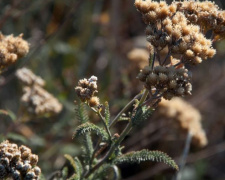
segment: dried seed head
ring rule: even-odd
[[[166,99],[171,99],[172,97],[190,95],[192,90],[190,80],[187,69],[176,69],[173,67],[156,66],[148,75],[145,75],[145,81],[142,82],[146,82],[145,83],[145,87],[151,91],[157,91]]]
[[[32,154],[30,149],[28,147],[24,146],[23,145],[18,148],[19,147],[15,144],[10,144],[9,141],[5,141],[0,144],[0,179],[7,179],[11,177],[14,179],[19,180],[19,179],[24,180],[28,178],[29,179],[38,179],[38,178],[40,174],[40,168],[36,166],[37,162],[37,161],[34,163],[30,163],[32,162],[28,160],[28,157],[38,160],[37,159],[37,155]],[[39,171],[39,173],[34,173],[34,171]],[[10,155],[9,157],[9,152],[11,152]]]
[[[24,93],[22,97],[21,98],[22,105],[23,107],[29,114],[34,115],[42,116],[49,115],[47,116],[55,115],[61,112],[62,108],[62,106],[56,98],[41,87],[37,85],[33,85],[32,87],[25,86],[23,89]]]
[[[197,109],[192,106],[192,105],[180,98],[176,97],[169,101],[163,99],[159,104],[158,108],[158,112],[160,116],[166,117],[167,121],[170,120],[174,123],[170,123],[170,124],[175,124],[175,126],[173,125],[172,128],[177,127],[180,132],[185,132],[185,134],[189,131],[192,135],[192,141],[194,145],[201,147],[205,146],[207,143],[207,138],[204,129],[202,128],[201,121],[201,115]]]
[[[16,72],[16,75],[19,80],[26,85],[30,86],[34,84],[41,86],[44,86],[45,85],[45,81],[40,77],[35,75],[30,69],[26,68],[20,68],[22,69],[18,69]]]
[[[79,85],[75,87],[75,91],[78,96],[81,100],[82,101],[84,102],[90,100],[90,98],[94,96],[95,93],[97,93],[97,77],[93,76],[92,76],[87,80],[86,78],[79,80],[78,84]]]
[[[0,69],[6,68],[17,61],[18,58],[22,58],[23,57],[27,54],[29,50],[29,46],[27,42],[21,38],[24,36],[22,34],[17,37],[12,36],[14,35],[4,36],[4,35],[0,33]]]

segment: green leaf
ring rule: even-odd
[[[76,173],[77,171],[77,169],[75,161],[72,156],[68,155],[70,154],[65,154],[64,157],[69,161],[73,168]]]
[[[14,123],[16,120],[16,115],[10,110],[6,110],[0,109],[0,114],[2,114],[10,117],[10,118]]]
[[[27,141],[26,137],[23,136],[19,134],[15,133],[8,133],[7,135],[7,139],[9,139],[15,141],[19,141],[25,144],[27,143]]]
[[[90,132],[94,133],[102,138],[103,141],[107,141],[109,137],[108,136],[108,135],[104,129],[97,126],[92,123],[87,122],[87,123],[82,124],[76,128],[75,132],[73,136],[73,138],[78,138],[76,137],[82,136]]]
[[[108,179],[119,180],[120,178],[120,173],[118,167],[115,165],[109,164],[105,164],[103,165],[95,172],[93,177],[90,178],[96,180]]]
[[[62,171],[62,179],[67,179],[68,173],[68,168],[66,167],[64,167]]]
[[[87,113],[85,104],[80,102],[76,109],[77,118],[78,118],[81,124],[87,123],[89,120],[88,114]],[[91,157],[94,150],[93,149],[93,143],[91,138],[90,133],[86,133],[84,136],[84,149],[85,147],[87,161],[88,161],[92,158]]]
[[[83,171],[83,167],[78,157],[76,157],[74,158],[77,169],[77,174],[82,175]]]
[[[76,174],[75,176],[74,174],[75,178],[77,176],[80,178],[80,176],[81,176],[83,172],[83,168],[81,163],[79,159],[77,157],[73,158],[73,157],[67,154],[64,155],[64,156],[71,164]],[[69,179],[73,180],[71,179],[73,176]]]
[[[88,122],[89,120],[88,114],[84,103],[83,104],[82,102],[78,104],[75,110],[76,112],[77,117],[80,123],[82,124]]]
[[[152,109],[150,109],[150,108],[146,106],[144,106],[137,108],[137,109],[134,113],[134,114],[131,119],[132,123],[133,126],[137,126],[141,124],[146,120],[149,118],[152,113]]]
[[[121,156],[120,156],[114,160],[113,164],[131,163],[139,163],[145,161],[162,162],[177,170],[179,169],[177,164],[176,164],[174,160],[166,154],[160,151],[150,151],[145,149],[140,151],[134,152],[130,152]]]
[[[78,174],[74,174],[67,180],[80,180],[80,176]]]
[[[109,126],[110,120],[110,115],[109,106],[108,102],[105,102],[105,118],[107,126]]]

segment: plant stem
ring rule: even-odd
[[[144,92],[139,102],[139,105],[137,106],[141,106],[144,102],[147,97],[149,92],[148,91],[147,89],[144,89]]]
[[[122,114],[126,111],[132,106],[136,99],[141,98],[139,97],[143,94],[139,94],[137,95],[124,107],[112,121],[109,126],[109,128],[110,128],[116,124]]]
[[[100,111],[97,111],[97,113],[101,119],[106,130],[110,138],[111,141],[112,138],[111,133],[108,126],[107,126],[105,118],[103,117]]]
[[[185,145],[181,159],[179,167],[180,171],[179,171],[174,179],[175,180],[181,180],[182,176],[182,172],[185,166],[187,157],[190,149],[191,139],[192,141],[192,136],[191,132],[188,132],[186,140]]]
[[[128,125],[126,127],[121,134],[119,138],[116,142],[112,144],[109,150],[102,160],[91,169],[84,175],[85,178],[89,177],[94,171],[104,164],[113,153],[114,151],[119,145],[125,137],[130,131],[132,129],[132,125],[131,120]]]
[[[111,141],[112,138],[111,133],[108,126],[107,126],[105,118],[103,117],[100,111],[93,108],[91,108],[100,118],[101,119],[104,126],[106,130],[108,135],[109,135]]]

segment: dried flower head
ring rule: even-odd
[[[7,141],[3,141],[0,145],[0,179],[6,179],[11,178],[15,180],[28,180],[39,179],[40,174],[41,170],[37,165],[38,160],[38,156],[34,154],[32,154],[30,149],[27,147],[23,145],[19,147],[15,144],[10,143],[6,140]]]
[[[206,145],[207,145],[207,138],[205,132],[202,127],[201,122],[201,115],[199,111],[190,104],[186,102],[180,98],[174,98],[170,101],[168,101],[163,99],[159,104],[158,108],[160,115],[161,115],[174,121],[176,125],[181,132],[189,132],[191,133],[193,138],[192,140],[195,145],[202,147]]]
[[[18,69],[16,72],[16,75],[18,79],[26,85],[30,86],[35,84],[40,86],[44,86],[45,85],[45,81],[40,77],[35,75],[30,69],[26,68],[20,68],[22,69]]]
[[[41,116],[44,115],[53,115],[57,114],[62,111],[62,106],[56,98],[41,87],[37,85],[33,85],[32,87],[26,86],[23,89],[24,93],[22,97],[21,98],[22,105],[26,110],[28,113]]]
[[[6,68],[7,67],[12,64],[16,62],[18,58],[21,58],[25,56],[29,51],[29,45],[26,41],[22,39],[23,35],[24,34],[21,34],[17,37],[12,36],[14,35],[4,36],[4,35],[0,33],[0,69]]]
[[[99,92],[97,90],[97,78],[96,76],[92,76],[88,79],[85,78],[80,80],[79,79],[78,86],[75,87],[75,91],[78,96],[81,100],[81,101],[86,102],[84,101],[89,101],[95,94],[95,93]]]
[[[190,82],[190,77],[189,77],[187,69],[179,68],[181,69],[175,69],[173,66],[169,67],[161,66],[157,66],[153,69],[151,69],[151,68],[147,66],[143,69],[142,69],[138,76],[139,80],[143,81],[145,83],[145,87],[151,92],[156,92],[160,95],[166,99],[170,100],[172,98],[176,96],[182,96],[189,95],[191,94],[192,86]]]
[[[160,2],[156,2],[149,0],[145,1],[141,0],[136,0],[135,3],[136,8],[141,12],[143,16],[144,22],[148,25],[146,29],[147,40],[151,43],[158,52],[158,53],[167,46],[169,56],[179,56],[179,60],[184,64],[189,63],[195,65],[200,63],[204,60],[211,58],[215,55],[216,51],[212,46],[212,42],[219,39],[224,37],[225,33],[225,11],[221,11],[215,3],[208,1],[201,2],[197,1],[188,1],[178,2],[174,1],[169,5],[162,1]],[[211,39],[206,39],[205,34],[211,29],[212,33]]]

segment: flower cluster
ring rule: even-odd
[[[163,1],[157,2],[150,0],[135,0],[135,7],[142,13],[144,22],[147,24],[146,32],[147,40],[153,48],[150,53],[151,57],[153,57],[150,64],[151,66],[151,70],[150,74],[145,74],[146,69],[142,70],[138,77],[141,81],[145,82],[145,86],[150,90],[154,87],[156,91],[161,92],[166,91],[162,96],[166,99],[170,99],[174,96],[181,96],[190,94],[191,88],[190,78],[188,76],[187,70],[184,69],[186,64],[196,65],[209,58],[211,58],[216,54],[216,50],[212,47],[212,43],[221,38],[225,37],[225,11],[220,10],[219,7],[212,2],[206,1],[202,2],[196,1],[189,1],[185,0],[181,2],[173,1],[170,5]],[[165,71],[171,67],[171,69],[176,68],[174,72],[178,73],[180,71],[186,71],[184,74],[177,78],[177,73],[172,80],[166,72],[155,72],[154,64],[157,60],[160,67],[155,68]],[[206,33],[211,33],[211,38],[206,38]],[[166,55],[162,54],[166,52]]]
[[[38,179],[40,175],[41,171],[39,167],[37,165],[36,167],[38,160],[38,156],[34,154],[31,153],[31,149],[23,145],[19,147],[15,144],[10,143],[6,140],[0,144],[0,179],[6,179],[11,178],[15,180],[31,180]]]
[[[38,116],[48,115],[52,115],[57,114],[62,111],[62,106],[55,97],[46,91],[46,90],[39,86],[35,85],[31,87],[27,86],[26,85],[23,89],[24,93],[22,97],[21,98],[22,106],[25,107],[25,108],[29,114],[40,115]]]
[[[97,78],[96,76],[92,76],[88,79],[85,78],[80,80],[79,79],[78,86],[75,87],[75,91],[78,96],[81,100],[82,102],[86,102],[92,107],[99,105],[99,98],[94,94],[98,92],[97,89]]]
[[[181,69],[176,69],[172,66],[168,67],[162,66],[156,66],[152,71],[151,68],[146,66],[143,70],[139,73],[138,78],[145,83],[145,87],[151,92],[155,91],[159,91],[156,93],[158,94],[166,99],[170,99],[169,100],[175,96],[180,96],[189,95],[191,94],[192,86],[190,82],[190,76],[189,78],[187,69],[179,68]]]
[[[4,36],[4,35],[0,33],[0,69],[6,68],[10,65],[16,62],[18,58],[22,58],[23,57],[28,53],[29,49],[29,45],[26,41],[22,39],[23,35],[24,34],[22,34],[17,37],[12,36],[14,35]]]
[[[26,68],[22,68],[22,69],[17,70],[16,75],[19,80],[25,84],[23,88],[24,93],[22,97],[21,98],[21,102],[23,107],[26,111],[28,113],[32,115],[44,116],[45,115],[53,115],[57,114],[62,111],[62,106],[56,98],[48,92],[41,86],[45,86],[45,81],[40,77],[36,76],[32,71]]]
[[[45,81],[40,77],[35,75],[30,69],[23,67],[25,68],[18,69],[16,73],[16,75],[19,80],[26,85],[30,86],[34,84],[41,86],[44,86],[45,85]]]
[[[183,2],[176,2],[177,10],[184,13],[187,18],[192,24],[196,24],[200,26],[201,30],[202,31],[206,33],[207,31],[212,30],[214,35],[215,35],[215,38],[223,38],[225,35],[225,27],[224,29],[225,23],[225,12],[218,7],[214,2],[208,1],[201,2],[197,1],[198,2],[192,1],[185,1]]]
[[[159,106],[158,111],[160,115],[167,118],[172,120],[181,132],[190,132],[192,136],[192,140],[195,145],[201,147],[207,145],[207,138],[204,130],[201,125],[201,115],[198,110],[191,105],[180,98],[173,98],[171,101],[163,100],[159,103]]]

